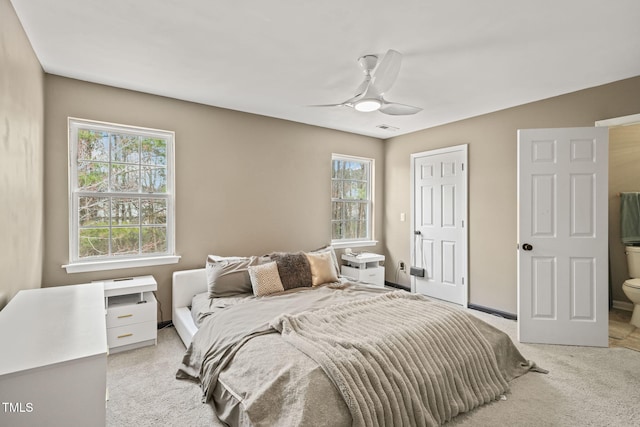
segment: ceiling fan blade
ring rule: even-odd
[[[328,104],[310,105],[307,106],[311,107],[342,107],[344,106],[349,107],[353,107],[356,101],[357,102],[364,94],[365,93],[361,94],[360,94],[341,103],[335,104]]]
[[[371,83],[371,78],[368,78],[362,82],[358,87],[355,93],[355,97],[350,100],[350,101],[354,102],[358,99],[364,96],[368,91],[370,87]]]
[[[391,88],[395,81],[400,70],[402,55],[398,52],[392,49],[390,49],[385,55],[372,75],[373,79],[373,83],[378,93],[382,95]]]
[[[341,107],[347,105],[345,104],[318,104],[314,105],[307,105],[307,107]]]
[[[403,104],[388,102],[385,101],[379,110],[382,113],[390,115],[410,115],[415,114],[423,110],[421,108],[417,107]]]

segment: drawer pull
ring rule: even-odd
[[[132,314],[125,314],[127,315],[122,315],[116,317],[118,318],[126,318],[131,317],[134,315]]]
[[[127,334],[120,335],[116,338],[121,339],[119,338],[124,338],[129,337],[133,335],[132,333],[129,333]]]

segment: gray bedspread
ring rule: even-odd
[[[522,357],[507,335],[463,311],[403,292],[394,292],[389,313],[370,316],[376,327],[350,315],[348,306],[358,302],[368,305],[373,296],[386,294],[386,290],[353,284],[341,286],[299,289],[259,298],[248,299],[207,316],[203,321],[184,357],[176,377],[200,382],[204,401],[212,400],[220,419],[232,425],[301,425],[326,426],[369,425],[374,418],[381,425],[412,424],[438,425],[454,416],[495,398],[508,389],[507,381],[526,372],[533,366]],[[355,378],[348,388],[339,371],[332,372],[318,354],[290,344],[300,338],[300,330],[313,342],[318,320],[317,315],[324,316],[324,336],[331,342],[331,330],[337,330],[346,315],[352,331],[359,342],[366,343],[372,338],[380,344],[398,342],[398,335],[386,337],[381,333],[402,330],[411,335],[422,329],[423,322],[435,325],[436,333],[427,333],[402,350],[392,350],[386,355],[367,352],[364,360],[394,356],[387,361],[390,375],[397,376],[399,370],[413,378],[413,384],[400,391],[387,380],[387,388],[360,387]],[[421,369],[408,367],[405,351],[413,346],[413,353],[422,353]],[[291,334],[290,321],[306,317],[307,325],[296,326],[296,335]],[[353,334],[342,343],[347,352],[363,352],[348,344],[355,339]],[[354,404],[353,393],[363,396],[361,401],[376,400],[375,404]],[[419,319],[411,327],[404,327],[410,319]],[[273,326],[287,331],[284,339]],[[331,315],[335,309],[343,311],[339,317]],[[373,378],[369,372],[362,377],[369,381]],[[416,376],[427,372],[427,381]],[[379,371],[386,371],[381,361]],[[444,355],[436,360],[434,353]],[[452,365],[446,359],[457,360]]]

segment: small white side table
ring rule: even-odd
[[[341,259],[347,263],[341,266],[341,274],[353,280],[371,284],[381,287],[384,287],[385,270],[381,263],[383,263],[385,258],[384,255],[369,253],[362,253],[357,255],[349,254],[342,254]]]
[[[157,301],[153,292],[157,290],[157,283],[152,275],[109,280],[103,281],[106,315],[107,341],[110,353],[114,353],[144,346],[157,344]]]

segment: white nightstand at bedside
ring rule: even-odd
[[[153,292],[157,290],[157,283],[152,275],[103,281],[106,315],[107,343],[111,353],[157,344],[157,302]]]
[[[353,280],[359,281],[375,285],[380,287],[384,287],[385,274],[385,270],[381,263],[384,263],[385,256],[372,253],[362,253],[357,255],[351,254],[342,254],[341,259],[347,263],[341,266],[341,274]]]

